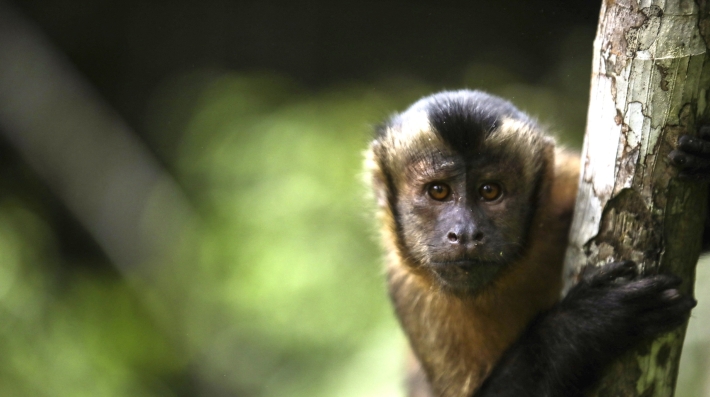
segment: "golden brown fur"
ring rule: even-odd
[[[484,380],[503,353],[519,336],[534,316],[553,305],[560,297],[562,264],[571,213],[576,195],[579,171],[579,160],[577,156],[555,149],[552,140],[542,135],[547,141],[542,154],[542,180],[538,192],[540,205],[533,215],[525,248],[518,259],[504,270],[493,283],[475,294],[455,294],[441,288],[432,274],[421,267],[407,254],[398,236],[396,216],[388,199],[387,176],[382,168],[381,148],[371,147],[367,160],[377,198],[383,239],[387,254],[386,265],[389,290],[399,319],[409,339],[413,350],[431,385],[434,396],[457,397],[471,396]],[[530,150],[530,139],[540,139],[540,134],[527,131],[528,125],[507,119],[499,128],[498,140],[516,140],[508,149]],[[436,137],[420,118],[415,127],[387,145],[411,145],[413,139]],[[421,389],[421,382],[416,381],[418,374],[412,373],[412,383]],[[421,396],[421,390],[411,391],[412,396]],[[383,161],[396,163],[397,159],[388,158]],[[541,164],[528,164],[539,168]]]

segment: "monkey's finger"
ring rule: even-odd
[[[687,153],[691,153],[701,155],[710,155],[710,141],[699,138],[693,137],[688,135],[684,135],[678,138],[678,149],[679,149]]]
[[[697,172],[683,171],[678,174],[678,178],[685,181],[692,182],[705,183],[710,182],[710,172]]]
[[[686,296],[681,296],[673,301],[667,301],[666,305],[662,307],[649,308],[636,316],[637,322],[636,324],[639,331],[647,336],[652,336],[672,330],[686,322],[691,310],[695,307],[697,303],[693,298]]]
[[[697,305],[697,301],[693,298],[689,296],[681,294],[678,290],[674,289],[664,291],[655,298],[650,296],[646,301],[653,301],[652,305],[647,303],[642,306],[640,304],[636,309],[638,310],[638,314],[648,316],[660,315],[659,319],[670,316],[662,312],[672,313],[676,316],[682,316],[692,310]]]
[[[677,287],[682,283],[682,279],[674,275],[661,274],[654,276],[646,277],[630,282],[617,290],[621,295],[622,300],[629,302],[637,302],[640,306],[650,305],[651,307],[657,305],[654,301],[655,297],[662,298],[672,297],[673,293],[668,293],[665,291],[676,290],[677,292]]]
[[[638,269],[635,262],[628,260],[625,261],[613,262],[606,265],[602,267],[602,275],[606,277],[607,279],[612,280],[619,278],[632,278],[638,275]]]
[[[681,170],[688,170],[692,171],[705,170],[710,170],[710,158],[705,158],[693,155],[685,152],[681,150],[675,150],[671,151],[669,155],[669,159],[675,166]]]
[[[624,278],[627,279],[632,279],[638,275],[638,270],[634,261],[621,261],[606,264],[600,267],[594,267],[590,266],[585,269],[584,276],[592,286],[607,284],[615,280]]]

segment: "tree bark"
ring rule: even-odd
[[[699,255],[707,200],[707,189],[705,185],[677,180],[676,171],[667,159],[679,136],[686,134],[695,135],[699,125],[710,120],[709,104],[710,72],[707,45],[710,41],[709,1],[669,0],[604,0],[595,41],[591,92],[579,190],[565,266],[567,289],[575,282],[581,268],[588,265],[597,266],[610,261],[633,259],[644,274],[660,272],[677,274],[684,280],[681,289],[692,294],[695,266]],[[606,376],[592,396],[673,396],[679,360],[685,330],[684,326],[626,354],[609,368]]]

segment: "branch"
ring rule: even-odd
[[[706,43],[710,41],[710,22],[707,3],[678,0],[659,2],[632,0],[610,0],[603,3],[595,42],[591,95],[583,154],[582,174],[565,266],[568,288],[575,280],[581,268],[587,265],[595,266],[611,261],[630,259],[636,261],[643,273],[671,272],[683,278],[683,289],[691,294],[694,281],[694,269],[701,247],[701,237],[708,192],[704,185],[678,181],[676,171],[666,159],[680,135],[695,134],[700,121],[708,121],[708,93],[710,74]],[[611,367],[594,395],[655,396],[673,396],[685,327],[625,355]]]

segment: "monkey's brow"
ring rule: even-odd
[[[410,177],[419,178],[447,178],[452,177],[460,173],[465,172],[465,168],[460,161],[442,156],[434,156],[430,157],[423,157],[413,161],[408,164],[407,171]]]

